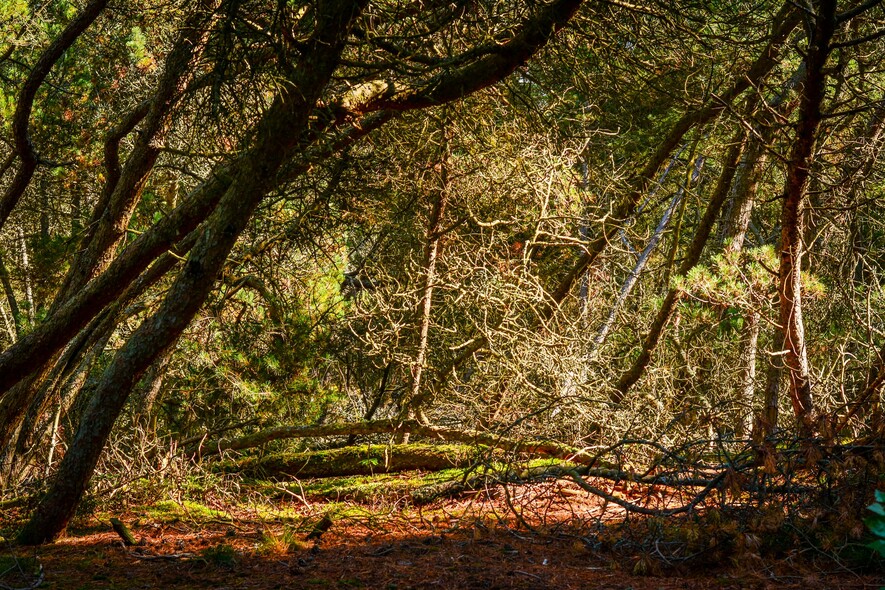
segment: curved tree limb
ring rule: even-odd
[[[13,137],[19,162],[15,176],[0,200],[0,229],[4,224],[29,185],[38,164],[38,155],[31,140],[29,128],[33,105],[37,92],[56,63],[71,46],[98,17],[108,4],[108,0],[93,0],[77,15],[41,55],[25,81],[18,96],[12,122]]]

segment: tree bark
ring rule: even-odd
[[[363,7],[358,3],[341,0],[321,5],[321,10],[307,56],[293,73],[290,86],[284,86],[259,123],[254,146],[247,154],[214,213],[210,216],[184,267],[157,312],[142,324],[119,351],[105,371],[81,420],[80,426],[47,494],[19,536],[23,544],[38,544],[53,540],[67,525],[84,491],[113,425],[134,385],[151,363],[175,341],[202,305],[237,238],[271,185],[284,160],[306,137],[311,113],[336,66],[352,22]]]
[[[752,437],[754,441],[759,442],[774,435],[777,431],[781,382],[784,368],[783,355],[776,352],[770,358],[766,371],[766,381],[763,393],[763,402],[760,416],[754,425]],[[783,342],[783,330],[778,326],[773,332],[773,343]]]
[[[799,120],[788,167],[781,214],[781,237],[778,293],[779,297],[779,321],[783,331],[784,363],[789,373],[790,395],[795,417],[804,430],[812,428],[814,410],[802,310],[801,262],[804,251],[802,240],[802,213],[818,127],[822,119],[821,106],[824,97],[827,74],[823,71],[830,51],[830,42],[836,26],[836,0],[823,0],[816,4],[817,12],[806,60],[807,74],[800,100]]]
[[[758,340],[760,329],[760,317],[758,311],[750,310],[744,316],[744,325],[741,335],[741,350],[739,363],[740,371],[739,400],[744,407],[743,416],[739,419],[736,430],[738,436],[746,436],[752,432],[755,401],[755,392]]]

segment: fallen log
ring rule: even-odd
[[[297,453],[278,453],[260,457],[251,457],[220,463],[218,470],[239,473],[252,477],[284,477],[317,478],[388,473],[417,470],[424,471],[439,471],[444,469],[468,467],[476,463],[487,449],[458,445],[409,444],[405,445],[367,445]],[[502,458],[499,450],[496,458]]]
[[[509,452],[522,453],[540,457],[558,458],[582,464],[595,464],[597,457],[586,452],[554,441],[540,440],[516,440],[492,433],[466,431],[423,424],[413,420],[406,421],[392,420],[376,420],[356,423],[341,423],[310,426],[283,426],[270,428],[242,437],[231,439],[224,438],[186,447],[186,453],[197,458],[209,456],[228,451],[255,448],[277,440],[342,436],[408,433],[415,436],[433,440],[471,445],[481,445]]]

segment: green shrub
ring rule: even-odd
[[[877,552],[880,556],[885,557],[885,492],[876,489],[875,494],[875,502],[866,508],[874,514],[863,520],[875,538],[875,540],[866,545]]]

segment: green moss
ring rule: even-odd
[[[380,499],[395,501],[406,496],[420,502],[435,492],[449,487],[453,490],[475,477],[502,477],[509,475],[526,478],[553,466],[570,466],[570,464],[554,459],[540,459],[516,464],[493,462],[488,465],[449,468],[436,471],[409,471],[397,473],[380,473],[372,475],[352,475],[291,481],[283,483],[257,482],[258,487],[266,493],[274,494],[282,488],[307,499],[365,502]]]
[[[306,478],[369,475],[415,470],[437,471],[458,467],[467,467],[490,458],[503,458],[503,453],[476,446],[448,444],[442,445],[411,444],[407,445],[367,445],[317,451],[292,453],[278,453],[262,457],[250,457],[233,462],[220,463],[219,469],[223,471],[238,472],[258,477],[267,476],[291,476]]]
[[[311,479],[305,482],[290,482],[283,485],[293,493],[302,494],[308,497],[362,501],[381,496],[397,497],[405,494],[414,489],[447,481],[461,479],[468,472],[468,468],[451,468],[433,472],[413,471],[392,474],[386,473],[364,476],[346,476]]]

